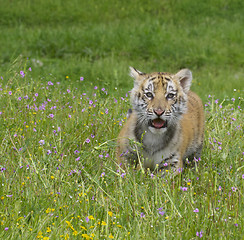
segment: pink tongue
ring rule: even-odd
[[[166,122],[160,119],[156,119],[152,121],[152,125],[156,128],[162,128],[164,125],[165,123]]]

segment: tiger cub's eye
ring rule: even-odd
[[[171,93],[170,92],[167,96],[167,99],[170,99],[174,98],[175,94]]]
[[[148,92],[144,94],[149,98],[153,98],[153,94],[151,92]]]

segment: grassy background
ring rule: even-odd
[[[122,1],[112,2],[108,0],[98,1],[65,1],[55,0],[51,2],[47,1],[1,1],[0,17],[1,34],[0,38],[1,66],[0,71],[3,75],[17,56],[21,54],[34,60],[40,60],[43,64],[41,68],[37,62],[35,73],[42,76],[51,73],[61,80],[67,75],[74,81],[82,75],[91,82],[112,88],[118,87],[125,92],[131,88],[131,82],[128,76],[128,64],[146,72],[155,71],[162,71],[175,72],[182,68],[186,67],[192,70],[195,78],[193,87],[203,99],[209,94],[215,94],[219,97],[224,97],[231,94],[234,89],[241,89],[243,80],[244,48],[243,38],[244,4],[242,0],[226,1],[217,0],[197,1],[187,0],[161,1],[157,0],[151,1]]]
[[[243,163],[244,146],[243,137],[243,64],[244,58],[243,37],[243,1],[192,1],[116,1],[38,1],[0,1],[0,53],[0,98],[0,239],[178,239],[243,239],[244,212],[243,207],[244,174]],[[186,169],[182,175],[174,178],[169,174],[164,178],[151,173],[147,176],[141,171],[129,171],[123,174],[117,166],[114,151],[116,138],[130,106],[127,93],[133,85],[127,73],[129,64],[144,72],[157,71],[175,72],[186,66],[193,71],[194,79],[192,88],[201,96],[205,104],[206,120],[205,145],[197,172]]]

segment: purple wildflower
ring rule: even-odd
[[[162,211],[157,212],[162,216],[165,214],[165,213],[166,212]]]
[[[198,213],[199,211],[199,209],[197,207],[194,211],[193,209],[193,212]]]
[[[179,172],[180,174],[183,170],[183,168],[180,168],[176,170]]]
[[[90,143],[90,139],[88,137],[85,141],[86,143]]]
[[[122,173],[121,176],[123,179],[125,177],[126,173]]]
[[[183,191],[187,191],[188,188],[186,187],[181,187],[179,188]]]
[[[50,155],[52,153],[51,150],[48,150],[47,153],[47,155]]]
[[[23,71],[20,71],[20,74],[23,79],[25,75]]]
[[[105,172],[102,172],[100,177],[104,177],[105,176]]]
[[[45,140],[40,140],[39,143],[40,145],[44,145],[45,144]]]
[[[198,236],[200,238],[204,237],[203,236],[203,234],[202,229],[200,232],[196,232],[196,236]]]
[[[194,161],[197,162],[201,160],[200,156],[198,159],[194,157]]]

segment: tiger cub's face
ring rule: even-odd
[[[168,127],[174,126],[179,120],[182,114],[186,112],[187,108],[187,94],[190,88],[192,77],[190,70],[186,69],[181,70],[177,74],[161,73],[163,72],[156,73],[146,74],[139,71],[133,68],[130,68],[131,71],[130,74],[134,79],[134,87],[131,92],[131,102],[134,110],[137,112],[139,124],[146,126],[153,134],[158,134],[162,133],[166,131]]]

